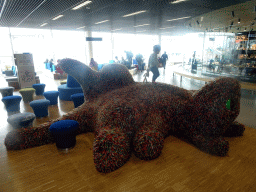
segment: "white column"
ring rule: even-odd
[[[92,57],[93,59],[93,50],[92,41],[88,41],[88,45],[89,57],[89,61]],[[92,37],[92,33],[90,29],[88,29],[87,33],[87,37]]]

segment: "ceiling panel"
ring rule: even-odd
[[[72,8],[87,0],[0,0],[0,26],[5,27],[38,28],[43,29],[88,30],[108,32],[112,30],[123,28],[119,31],[120,33],[127,32],[131,33],[144,31],[147,33],[172,32],[177,33],[177,30],[184,31],[193,30],[188,28],[188,26],[183,24],[190,19],[185,19],[168,22],[167,20],[183,17],[191,16],[191,18],[195,18],[202,14],[206,14],[218,9],[241,3],[248,2],[245,0],[219,1],[213,0],[189,0],[175,4],[170,3],[174,0],[90,0],[93,2],[88,5],[77,10],[72,10]],[[135,16],[127,17],[122,16],[141,10],[146,10],[146,12]],[[133,28],[137,25],[144,24],[146,23],[151,24],[148,26]],[[64,15],[60,19],[53,21],[52,19],[59,15]],[[96,25],[95,23],[104,20],[109,20],[108,22]],[[48,23],[45,26],[41,27],[42,23]],[[76,28],[86,26],[85,28],[81,29]]]

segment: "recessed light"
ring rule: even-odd
[[[180,20],[192,17],[190,16],[186,16],[188,17],[175,18],[177,19],[165,20],[167,21],[171,21]]]
[[[160,28],[159,29],[163,30],[164,29],[173,28],[177,26],[172,26],[172,27]]]
[[[143,30],[141,31],[137,31],[138,33],[147,31],[148,30]]]
[[[151,24],[143,24],[141,25],[133,26],[136,27],[147,26]]]
[[[86,27],[84,26],[82,27],[77,28],[77,29],[81,29]]]
[[[142,11],[135,12],[130,14],[125,15],[122,17],[127,17],[139,14],[146,12],[146,10],[142,10]]]
[[[117,29],[112,30],[110,31],[115,31],[122,30],[122,28]]]
[[[94,24],[97,24],[104,23],[110,21],[108,20],[103,20],[105,21],[101,21]]]
[[[49,23],[43,23],[43,24],[39,26],[42,27],[48,24]]]
[[[84,1],[86,2],[82,3],[77,6],[73,8],[72,9],[72,10],[76,10],[91,3],[93,1]]]
[[[51,20],[56,20],[64,16],[62,15],[60,15],[56,17]]]
[[[180,3],[188,0],[175,0],[177,1],[172,1],[171,4],[175,4]]]

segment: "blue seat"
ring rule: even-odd
[[[41,99],[39,100],[35,100],[31,102],[30,101],[30,106],[31,106],[37,118],[38,117],[43,117],[48,116],[48,106],[50,105],[50,101],[46,99]]]
[[[76,143],[76,136],[78,131],[79,125],[80,124],[76,121],[72,120],[62,120],[52,124],[49,129],[49,130],[53,137],[56,143],[57,148],[60,149],[68,149],[74,147]]]
[[[32,86],[36,91],[36,95],[43,95],[45,87],[45,84],[33,84]]]
[[[74,87],[81,87],[79,83],[77,82],[75,78],[69,75],[67,77],[67,87],[73,88]]]
[[[0,91],[2,95],[2,97],[11,96],[13,96],[14,87],[2,87],[4,88],[0,88]]]
[[[20,102],[22,99],[22,97],[20,96],[7,96],[3,98],[2,97],[2,101],[4,104],[8,113],[17,112],[21,111],[20,110]]]
[[[67,84],[65,84],[58,86],[59,96],[60,99],[63,100],[67,101],[71,101],[71,95],[78,93],[83,93],[83,91],[80,85],[76,80],[76,79],[69,75],[67,77]]]
[[[24,127],[24,128],[29,127],[31,127],[35,118],[36,117],[34,113],[26,112],[22,113],[20,113],[12,115],[8,117],[7,122],[12,125],[13,128],[18,129]]]
[[[71,95],[71,98],[74,104],[75,109],[76,108],[84,103],[84,94],[82,93],[79,93]]]
[[[44,92],[43,94],[46,99],[50,101],[50,105],[56,105],[58,102],[59,91],[46,91],[48,92]]]

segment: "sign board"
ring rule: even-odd
[[[86,41],[102,41],[102,38],[90,37],[86,37]]]
[[[32,87],[32,85],[36,83],[35,77],[35,73],[33,59],[32,54],[14,54],[15,62],[16,66],[17,64],[18,76],[18,80],[20,87],[21,88]]]

